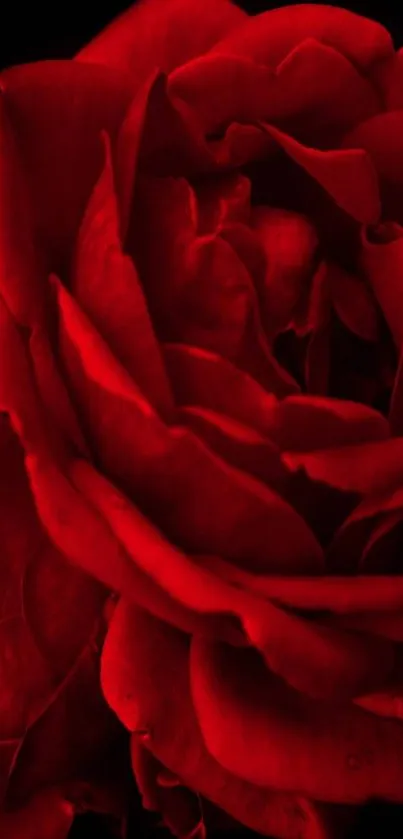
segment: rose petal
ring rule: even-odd
[[[40,517],[52,540],[69,560],[115,591],[122,592],[131,600],[167,622],[187,632],[199,632],[224,638],[231,643],[243,643],[241,634],[232,621],[201,616],[191,611],[166,593],[155,581],[133,564],[106,524],[69,480],[62,475],[55,466],[30,456],[27,460],[27,467],[33,493]]]
[[[401,276],[403,261],[403,232],[395,225],[390,232],[393,238],[388,237],[388,241],[376,243],[370,240],[363,231],[360,259],[364,276],[371,288],[381,308],[390,329],[398,350],[403,346],[403,335],[402,320],[403,312],[401,304]]]
[[[8,103],[3,89],[4,81],[0,87],[0,254],[0,290],[4,301],[19,323],[26,325],[32,325],[38,322],[43,315],[45,288],[42,282],[39,262],[34,243],[32,223],[32,216],[28,192],[22,170],[22,161],[17,147],[15,134],[10,118]]]
[[[403,49],[399,49],[385,64],[381,64],[379,68],[379,79],[387,111],[400,110],[403,106],[402,86],[403,72]]]
[[[269,434],[283,450],[296,452],[301,451],[306,453],[315,451],[369,443],[373,441],[386,441],[389,436],[388,423],[383,416],[372,408],[350,401],[318,396],[296,395],[287,398],[277,404],[274,415],[274,421]]]
[[[88,195],[102,167],[102,148],[99,137],[102,128],[114,137],[130,99],[130,90],[124,78],[112,71],[96,65],[85,65],[70,61],[47,61],[14,67],[2,74],[2,85],[9,108],[11,121],[21,152],[27,174],[37,233],[50,269],[57,270],[66,263]]]
[[[272,125],[262,124],[264,129],[284,150],[294,161],[305,169],[326,191],[333,199],[339,207],[358,221],[370,224],[376,223],[379,218],[381,209],[376,172],[372,164],[370,156],[363,150],[359,148],[347,148],[340,150],[323,151],[303,145],[289,135],[280,131]]]
[[[277,400],[272,393],[267,393],[254,379],[227,360],[218,355],[203,349],[183,344],[166,343],[162,346],[165,361],[177,403],[181,406],[194,405],[223,413],[265,435],[271,430]]]
[[[282,464],[279,450],[269,439],[265,438],[249,428],[226,416],[203,408],[188,406],[180,411],[179,415],[186,426],[190,428],[228,463],[239,469],[246,472],[266,484],[279,489],[286,481],[287,473]]]
[[[268,561],[273,569],[277,562],[283,568],[290,563],[294,569],[302,563],[307,573],[321,565],[321,551],[312,533],[296,512],[273,491],[221,461],[190,432],[180,428],[168,429],[117,362],[66,291],[58,284],[57,289],[61,322],[61,353],[77,400],[105,469],[122,483],[142,509],[177,543],[192,552],[218,553],[236,561],[261,564]],[[219,520],[216,515],[217,505],[221,508]]]
[[[365,710],[385,718],[403,720],[403,688],[383,692],[373,693],[355,700],[355,703]]]
[[[138,216],[134,255],[145,288],[152,317],[160,340],[192,344],[222,355],[250,373],[268,388],[274,387],[282,392],[291,386],[286,372],[281,369],[269,351],[260,322],[256,295],[249,272],[235,250],[224,237],[219,235],[197,236],[197,209],[195,192],[185,180],[172,179],[146,179],[137,197]],[[145,242],[151,238],[160,243],[158,249],[145,248]]]
[[[72,280],[72,291],[110,347],[153,405],[164,415],[172,415],[173,403],[167,378],[135,266],[129,257],[123,253],[120,240],[118,211],[109,143],[105,135],[105,162],[103,170],[89,201],[79,232],[76,247]]]
[[[40,328],[34,328],[31,332],[29,343],[29,348],[37,385],[43,403],[53,420],[64,433],[67,439],[73,442],[78,452],[83,455],[88,455],[88,449],[67,389],[58,368],[54,352],[46,332]]]
[[[236,226],[237,232],[249,222],[250,214],[251,190],[251,183],[249,179],[238,173],[230,173],[202,181],[196,188],[197,202],[197,231],[199,235],[223,232],[228,227],[233,230],[232,225]]]
[[[304,822],[307,839],[323,839],[327,838],[326,812],[319,806],[296,796],[257,787],[241,780],[225,770],[211,758],[204,745],[194,711],[190,692],[188,666],[188,647],[185,637],[168,630],[145,613],[130,607],[123,600],[116,612],[107,637],[102,658],[102,682],[108,701],[130,729],[147,731],[144,740],[140,734],[133,733],[133,753],[137,752],[139,739],[170,770],[178,773],[187,785],[223,808],[243,824],[266,835],[275,835],[283,839],[293,839],[296,830]],[[172,725],[165,725],[168,712]]]
[[[74,806],[56,789],[50,788],[39,792],[21,808],[15,811],[0,813],[0,828],[2,835],[10,839],[67,839],[71,827],[74,819]]]
[[[403,352],[401,352],[396,373],[390,402],[389,415],[389,423],[391,430],[392,436],[403,436]]]
[[[282,606],[310,611],[327,611],[343,615],[354,613],[380,612],[401,610],[403,602],[403,582],[401,576],[384,576],[372,575],[319,577],[313,578],[268,576],[252,574],[218,558],[203,557],[203,565],[222,579],[234,584],[261,597],[266,597]]]
[[[175,67],[185,63],[198,54],[203,54],[215,43],[244,19],[246,14],[226,0],[205,0],[202,7],[194,0],[144,0],[139,4],[135,4],[117,18],[93,40],[80,51],[76,57],[78,61],[100,64],[128,72],[131,76],[133,87],[146,80],[147,76],[158,66],[162,71],[170,71]]]
[[[333,263],[328,269],[327,278],[330,288],[331,301],[335,312],[345,327],[363,340],[370,341],[377,341],[379,330],[379,318],[376,306],[376,301],[366,283],[357,276],[344,270]]]
[[[180,839],[205,839],[206,831],[199,796],[185,786],[181,780],[170,773],[168,783],[165,783],[167,772],[161,763],[133,737],[131,743],[132,763],[137,784],[142,795],[143,804],[146,808],[160,813],[164,825],[169,829],[172,834]]]
[[[347,446],[342,448],[325,449],[314,452],[288,452],[283,455],[283,461],[291,471],[295,471],[302,468],[312,480],[319,481],[344,491],[366,495],[393,489],[401,482],[403,471],[403,439],[393,439]]]
[[[308,114],[312,126],[311,131],[330,127],[340,132],[375,114],[379,108],[375,92],[359,74],[348,60],[335,50],[322,44],[313,38],[309,38],[297,44],[276,69],[275,73],[266,66],[259,64],[247,57],[226,54],[208,53],[197,58],[174,70],[169,77],[169,91],[183,99],[196,113],[205,134],[215,133],[230,122],[252,123],[261,120],[276,122],[286,120],[289,125],[299,126],[304,115]]]
[[[198,719],[209,752],[228,770],[259,786],[269,785],[285,791],[298,789],[310,797],[333,802],[358,803],[375,796],[397,801],[402,801],[402,768],[399,756],[399,744],[403,736],[403,728],[394,722],[381,720],[352,706],[333,705],[305,698],[284,685],[267,671],[260,660],[248,651],[234,655],[221,646],[193,639],[191,653],[191,685]]]
[[[384,215],[385,217],[403,221],[401,210],[401,202],[403,183],[403,156],[399,138],[403,129],[403,110],[395,111],[383,112],[356,126],[343,140],[343,147],[350,150],[355,149],[366,152],[378,177]]]
[[[308,287],[314,267],[314,259],[318,241],[315,229],[308,219],[299,214],[262,206],[252,208],[252,226],[257,232],[266,254],[267,264],[263,287],[258,289],[263,305],[264,320],[266,332],[273,337],[288,326],[293,316],[296,307]]]
[[[194,567],[170,545],[162,540],[157,533],[117,491],[89,470],[76,464],[74,480],[110,521],[120,540],[137,564],[180,600],[198,610],[209,611],[214,610],[235,612],[240,615],[248,636],[262,651],[270,666],[299,688],[319,696],[349,695],[362,692],[362,686],[383,680],[391,665],[390,648],[371,644],[371,650],[366,649],[366,642],[325,630],[321,633],[307,623],[300,622],[268,604],[250,603],[248,598],[222,585],[218,579],[211,578],[200,563]],[[332,680],[328,685],[323,677],[330,661]],[[307,640],[303,648],[306,655],[302,652],[299,639],[301,635]],[[197,591],[192,588],[192,577],[197,583]],[[371,664],[368,672],[368,660]]]
[[[19,806],[39,789],[74,781],[89,775],[89,766],[97,766],[120,733],[120,727],[108,707],[101,693],[99,681],[99,652],[88,644],[88,637],[86,645],[58,688],[53,700],[27,734],[15,762],[10,780],[8,795],[13,807]],[[101,643],[102,636],[100,632],[97,640]]]
[[[318,4],[304,4],[287,6],[265,12],[249,19],[231,33],[213,48],[214,52],[252,57],[255,61],[274,67],[296,46],[307,38],[314,38],[336,49],[361,68],[367,71],[377,60],[393,55],[393,44],[390,34],[378,23],[356,14],[346,9]]]

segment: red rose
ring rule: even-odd
[[[121,730],[107,703],[132,735],[132,768],[146,808],[158,810],[176,836],[204,835],[202,803],[209,802],[256,832],[286,839],[325,839],[371,797],[403,801],[403,581],[401,559],[403,516],[403,308],[403,62],[382,26],[336,7],[296,5],[250,18],[225,0],[143,0],[115,22],[72,61],[44,62],[10,69],[2,75],[0,138],[0,537],[0,731],[1,829],[6,839],[28,839],[33,821],[41,825],[41,839],[65,838],[77,808],[123,814],[125,767],[118,774]]]

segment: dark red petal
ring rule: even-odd
[[[307,38],[313,38],[334,48],[346,56],[355,64],[365,70],[370,68],[372,64],[393,54],[393,43],[390,35],[380,24],[341,8],[318,4],[289,5],[268,11],[251,18],[215,46],[212,51],[227,54],[249,56],[258,62],[274,67],[296,46]]]
[[[403,110],[383,112],[360,124],[343,139],[343,147],[350,150],[354,149],[366,152],[370,159],[379,181],[383,209],[386,217],[402,221],[403,217],[401,213],[401,200],[403,184],[403,155],[400,140],[403,130]]]
[[[69,258],[72,244],[85,203],[102,166],[102,146],[100,140],[100,131],[105,130],[114,137],[130,99],[130,91],[123,76],[97,65],[84,65],[71,61],[48,61],[19,66],[6,71],[2,76],[2,85],[28,178],[37,233],[51,270],[59,270],[60,264]]]
[[[228,770],[253,783],[290,791],[297,789],[309,796],[320,800],[350,803],[362,802],[374,796],[401,801],[403,770],[400,757],[403,726],[377,718],[354,707],[311,700],[293,691],[266,670],[261,661],[249,651],[232,653],[229,648],[193,639],[191,655],[191,685],[198,718],[209,752]]]
[[[237,55],[210,53],[199,57],[175,70],[169,77],[169,89],[173,95],[178,96],[194,109],[203,131],[207,134],[211,134],[231,122],[252,123],[258,120],[265,120],[270,122],[287,121],[287,125],[301,127],[301,120],[308,115],[312,133],[324,128],[342,131],[373,115],[379,108],[376,94],[367,81],[363,79],[349,61],[335,50],[309,38],[297,44],[277,68],[275,72],[251,59]]]
[[[385,691],[369,694],[355,701],[355,703],[367,711],[385,718],[403,720],[403,688],[401,684],[399,687]]]
[[[403,317],[402,294],[403,242],[403,230],[394,224],[392,229],[385,228],[384,231],[388,238],[386,242],[372,242],[364,231],[362,235],[361,263],[364,276],[370,286],[388,324],[398,350],[403,347]]]
[[[204,566],[221,578],[261,597],[265,597],[283,606],[298,609],[318,611],[328,611],[343,615],[353,613],[380,612],[401,610],[403,602],[403,582],[401,576],[389,576],[373,575],[318,577],[314,578],[269,576],[251,574],[221,559],[203,557]]]
[[[272,427],[277,400],[272,393],[267,393],[254,379],[227,360],[218,355],[203,349],[183,344],[163,344],[163,353],[174,392],[176,402],[181,406],[195,405],[225,414],[266,436]]]
[[[370,685],[382,683],[391,665],[391,646],[366,641],[326,629],[322,630],[289,616],[267,603],[252,602],[244,593],[236,592],[206,571],[203,561],[194,565],[165,541],[159,535],[119,493],[106,482],[83,465],[75,467],[75,481],[110,522],[122,543],[138,565],[182,602],[204,611],[231,611],[239,614],[250,640],[261,649],[269,665],[295,686],[317,696],[341,696],[357,694]],[[301,645],[301,636],[305,642]]]
[[[41,839],[67,839],[74,819],[74,807],[58,789],[46,789],[40,791],[20,809],[14,811],[0,813],[0,830],[2,835],[8,839],[38,839],[38,826],[40,825]]]
[[[314,227],[307,218],[299,214],[279,209],[263,207],[253,207],[251,221],[253,228],[257,233],[266,255],[266,270],[262,288],[258,288],[259,296],[262,302],[263,316],[266,331],[271,338],[288,327],[293,317],[296,307],[308,290],[314,267],[314,259],[318,243],[318,238]]]
[[[168,771],[142,744],[137,738],[133,737],[131,743],[132,764],[137,785],[142,796],[143,806],[160,814],[164,825],[179,839],[205,839],[206,833],[200,799],[198,795],[184,785],[183,781]]]
[[[379,218],[381,209],[376,172],[372,164],[370,156],[362,149],[356,148],[324,151],[303,145],[290,136],[280,131],[272,125],[263,124],[264,129],[284,150],[289,156],[312,176],[329,194],[339,207],[358,221],[370,224],[376,223]]]
[[[199,235],[222,232],[228,229],[245,230],[244,225],[248,224],[250,216],[251,186],[250,179],[236,172],[213,177],[202,182],[196,186],[197,204],[197,230]]]
[[[99,64],[125,71],[130,74],[133,86],[141,84],[156,67],[167,72],[185,63],[195,56],[204,53],[245,18],[245,14],[238,8],[225,0],[205,0],[201,6],[196,0],[145,0],[133,6],[115,20],[92,41],[81,50],[76,57],[78,61]]]
[[[292,387],[292,380],[278,364],[270,352],[260,323],[257,299],[250,274],[241,257],[223,235],[197,236],[197,205],[195,192],[184,179],[153,179],[144,181],[138,196],[135,246],[134,255],[145,289],[158,336],[165,341],[193,344],[222,355],[253,375],[268,389],[283,393]],[[151,240],[158,241],[159,247],[150,249],[145,243]]]
[[[403,107],[403,95],[402,91],[403,71],[403,50],[401,47],[384,65],[380,65],[379,71],[379,80],[386,106],[386,110],[391,111],[398,110]]]
[[[307,453],[322,449],[328,449],[374,441],[384,441],[389,437],[388,421],[379,413],[371,408],[354,402],[326,397],[305,395],[303,396],[291,396],[278,403],[276,410],[275,423],[270,435],[284,451],[301,451]]]
[[[79,232],[76,246],[72,280],[72,291],[77,299],[118,358],[156,409],[166,416],[172,415],[173,403],[168,381],[136,269],[130,257],[123,253],[119,230],[119,217],[109,143],[105,135],[105,162],[103,170],[89,201]]]
[[[102,695],[99,676],[99,651],[95,643],[102,644],[103,632],[99,631],[86,639],[86,644],[59,685],[52,700],[41,716],[27,733],[16,760],[10,780],[8,799],[15,806],[30,798],[37,789],[56,786],[88,777],[92,768],[105,756],[120,733],[120,728],[115,717],[111,713]]]
[[[403,472],[403,439],[393,439],[346,446],[342,448],[324,449],[313,452],[288,452],[283,455],[283,461],[290,470],[294,471],[302,468],[312,480],[321,482],[344,491],[357,493],[363,495],[369,495],[396,488],[402,480]]]
[[[102,682],[107,699],[124,723],[133,731],[133,754],[137,754],[139,741],[156,756],[164,766],[180,776],[187,785],[218,805],[248,827],[266,835],[274,835],[282,839],[293,839],[303,823],[307,839],[326,839],[331,810],[327,812],[319,806],[293,794],[286,794],[249,784],[223,769],[206,750],[194,712],[189,682],[188,644],[186,639],[139,610],[134,609],[122,600],[115,614],[105,644],[102,660]],[[173,724],[166,726],[167,713]]]
[[[195,432],[214,451],[229,464],[253,476],[264,483],[278,489],[286,483],[287,471],[282,464],[279,450],[269,439],[262,436],[252,429],[225,415],[200,407],[187,406],[182,409],[179,414],[184,424]]]
[[[16,142],[15,133],[10,122],[9,109],[6,105],[4,93],[1,89],[0,98],[0,284],[0,292],[7,306],[19,323],[31,326],[39,321],[43,314],[45,288],[41,279],[39,259],[34,246],[33,221],[27,186],[25,181],[22,160]]]
[[[64,433],[67,439],[75,444],[78,452],[83,455],[88,455],[88,450],[78,420],[65,384],[58,368],[56,357],[46,332],[41,328],[34,328],[31,333],[29,341],[29,348],[37,385],[41,399],[53,420]]]
[[[328,268],[327,279],[330,286],[331,301],[333,308],[343,325],[360,338],[367,341],[377,341],[379,330],[379,318],[376,306],[376,300],[367,284],[355,274],[346,271],[332,263]]]
[[[389,417],[389,423],[393,436],[403,436],[403,351],[400,355],[390,402]]]

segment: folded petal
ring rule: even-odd
[[[122,601],[115,613],[105,644],[102,660],[102,684],[108,701],[133,734],[133,756],[137,753],[139,746],[148,750],[172,772],[177,773],[186,785],[215,803],[251,829],[283,839],[293,839],[302,823],[308,839],[327,839],[332,814],[294,794],[286,794],[249,784],[225,770],[211,757],[204,744],[193,706],[189,682],[189,656],[187,639],[171,631],[139,610],[135,610]],[[172,725],[166,726],[167,712]]]
[[[403,728],[400,724],[368,714],[354,706],[326,703],[309,699],[293,691],[265,669],[263,663],[249,651],[232,653],[224,647],[193,639],[191,651],[191,686],[198,719],[209,753],[229,771],[259,786],[269,785],[285,791],[298,790],[315,799],[343,803],[359,803],[375,796],[397,801],[402,801],[402,768],[399,754]]]
[[[364,443],[360,445],[349,445],[342,448],[324,449],[313,452],[288,452],[283,455],[283,461],[291,471],[303,469],[312,481],[319,481],[344,491],[357,493],[361,495],[370,495],[395,488],[401,483],[403,472],[403,438],[397,438],[375,442]]]
[[[247,17],[241,10],[226,0],[206,0],[201,7],[196,0],[144,0],[135,4],[116,19],[92,41],[81,50],[75,58],[80,62],[100,64],[129,73],[133,87],[142,83],[157,66],[166,73],[196,56],[204,53]]]
[[[231,33],[213,48],[214,52],[252,57],[257,62],[274,67],[298,44],[306,38],[313,38],[338,50],[363,70],[369,70],[374,63],[393,54],[393,42],[387,30],[378,23],[345,9],[319,4],[300,4],[287,6],[265,12],[249,19]]]
[[[264,129],[284,150],[290,157],[313,177],[343,210],[357,220],[368,224],[372,224],[378,221],[381,209],[376,172],[372,164],[369,154],[360,148],[349,148],[325,151],[303,145],[289,135],[280,131],[272,125],[264,124]]]

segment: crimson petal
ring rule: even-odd
[[[104,65],[129,73],[134,87],[146,80],[156,67],[167,72],[175,67],[185,63],[195,56],[206,52],[209,48],[246,17],[241,10],[226,0],[204,0],[202,7],[196,0],[145,0],[134,5],[116,19],[92,41],[81,50],[76,57],[77,61]]]

